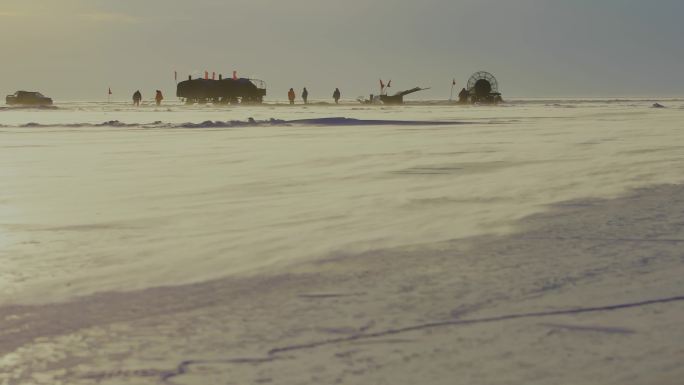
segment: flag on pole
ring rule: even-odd
[[[108,91],[108,95],[112,95],[111,87],[109,87]]]
[[[177,71],[174,71],[174,79],[177,83]]]
[[[457,85],[456,84],[455,78],[454,80],[453,78],[452,85],[453,86]]]

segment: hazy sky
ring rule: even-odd
[[[452,77],[460,88],[473,71],[488,70],[498,77],[505,97],[566,96],[684,95],[684,1],[680,0],[257,0],[0,0],[0,93],[7,94],[19,89],[39,90],[58,99],[103,99],[110,85],[117,99],[127,99],[139,87],[147,100],[156,88],[164,90],[168,97],[176,94],[172,71],[178,70],[180,78],[206,70],[228,74],[235,69],[241,74],[263,78],[269,85],[269,98],[285,99],[288,88],[308,86],[313,98],[328,98],[336,86],[349,98],[377,91],[378,78],[392,79],[395,90],[417,86],[433,87],[422,97],[447,98]]]

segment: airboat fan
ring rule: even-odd
[[[501,101],[501,96],[497,79],[491,73],[484,71],[480,71],[473,74],[469,79],[467,85],[467,91],[473,103],[497,103]]]
[[[472,75],[469,79],[467,85],[467,89],[472,93],[480,97],[485,96],[491,93],[498,93],[498,82],[494,76],[490,72],[481,71]]]

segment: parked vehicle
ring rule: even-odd
[[[481,71],[472,75],[468,81],[467,86],[467,90],[468,94],[466,98],[466,103],[469,96],[471,104],[497,104],[503,102],[502,96],[499,90],[499,85],[497,79],[490,72]]]
[[[238,78],[234,79],[228,78],[224,78],[219,74],[219,80],[205,79],[191,79],[178,83],[177,88],[177,96],[185,99],[187,104],[212,102],[218,104],[234,104],[238,103],[247,104],[261,104],[266,93],[266,86],[263,81],[256,79]]]
[[[6,98],[6,103],[9,105],[26,105],[39,106],[52,105],[54,101],[50,98],[45,96],[38,92],[17,91],[14,95],[8,95]]]

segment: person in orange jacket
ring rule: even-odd
[[[156,94],[155,99],[157,107],[158,106],[160,106],[162,100],[164,99],[161,91],[160,90],[156,90]]]
[[[295,93],[293,89],[294,88],[290,88],[289,92],[288,93],[288,98],[291,105],[293,105],[295,100]]]

